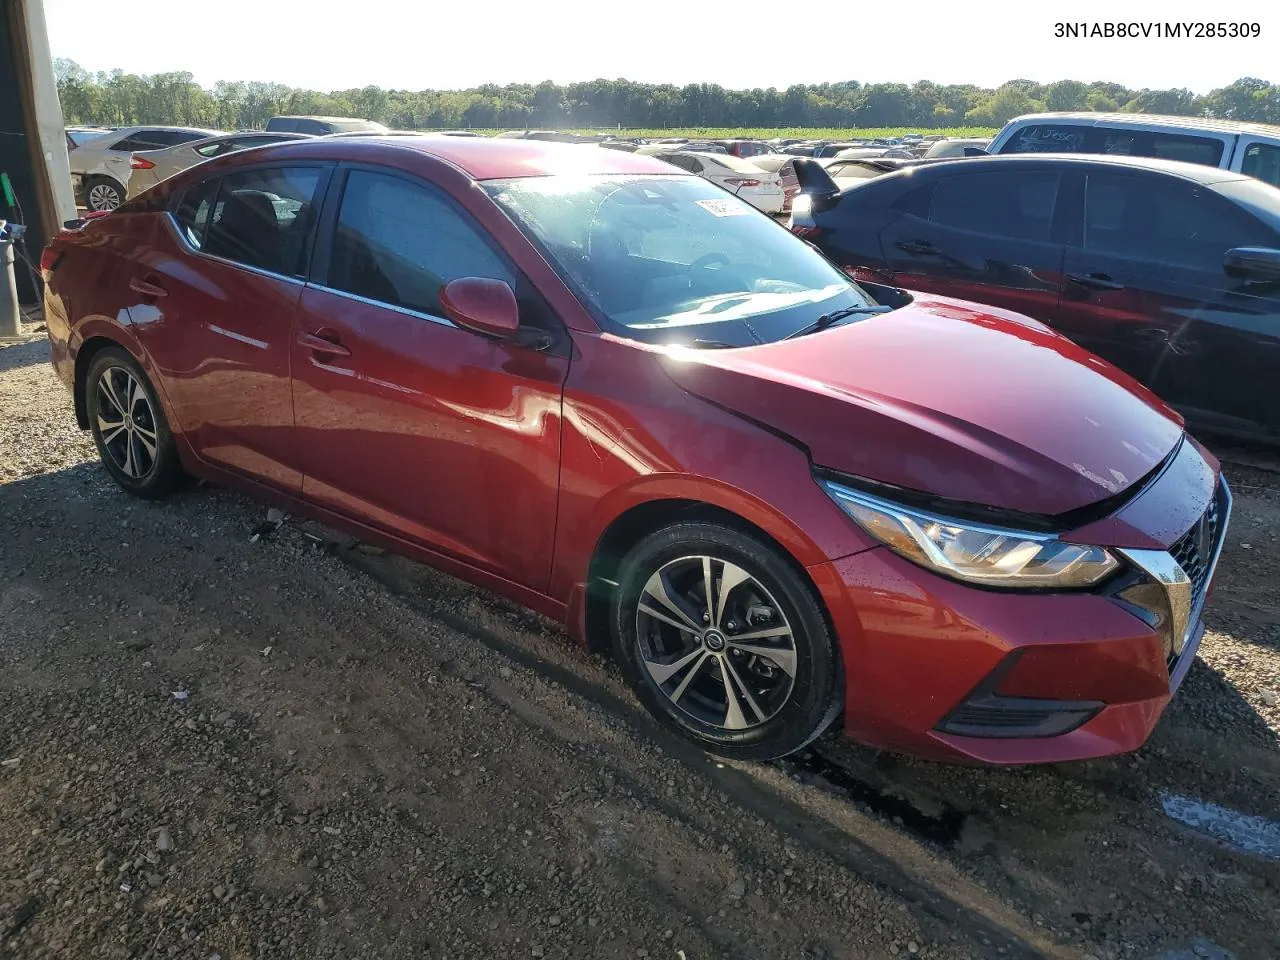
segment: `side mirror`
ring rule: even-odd
[[[447,318],[460,327],[474,332],[504,340],[514,337],[519,331],[519,309],[514,293],[508,284],[500,280],[477,277],[465,277],[450,281],[440,292],[441,309]]]
[[[1257,247],[1239,247],[1228,250],[1224,256],[1224,270],[1231,277],[1249,280],[1268,281],[1280,281],[1280,249]]]
[[[963,147],[963,157],[970,157],[987,156],[989,151],[980,147],[970,146]]]

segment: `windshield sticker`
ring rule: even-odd
[[[750,208],[743,204],[724,199],[707,199],[694,202],[699,206],[718,217],[746,215]]]

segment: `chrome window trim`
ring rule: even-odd
[[[457,329],[462,329],[447,318],[368,298],[346,291],[292,276],[276,273],[208,253],[190,243],[172,211],[164,210],[165,220],[174,236],[187,252],[206,260],[238,268],[263,277],[285,281],[301,287],[308,287],[368,305],[390,310],[439,325]]]
[[[194,255],[206,260],[238,268],[263,277],[284,281],[301,286],[307,286],[306,280],[295,276],[281,274],[218,256],[209,254],[200,248],[193,246],[184,234],[181,226],[171,210],[165,210],[164,215],[169,228],[185,250]]]
[[[446,318],[400,306],[368,298],[343,290],[310,281],[307,286],[313,289],[346,298],[363,304],[393,311],[407,316],[456,329],[462,329]]]

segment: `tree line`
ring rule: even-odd
[[[187,71],[143,76],[120,71],[90,73],[71,60],[57,59],[54,67],[66,123],[95,125],[174,124],[233,130],[261,128],[270,117],[281,114],[337,115],[373,119],[396,129],[511,128],[572,129],[718,127],[769,128],[802,127],[910,127],[923,129],[967,126],[997,127],[1016,115],[1044,110],[1128,111],[1280,123],[1280,85],[1249,77],[1202,95],[1186,89],[1134,90],[1115,83],[1063,80],[1048,84],[1016,79],[993,89],[962,85],[845,82],[734,90],[711,84],[668,85],[603,79],[560,85],[555,83],[490,85],[459,91],[387,90],[374,86],[325,93],[266,82],[218,81],[211,90],[200,86]]]

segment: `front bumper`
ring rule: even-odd
[[[1211,531],[1199,521],[1164,549],[1117,551],[1128,558],[1131,570],[1096,592],[1044,593],[998,591],[965,585],[926,570],[881,547],[809,569],[829,609],[842,649],[846,671],[845,733],[857,742],[938,760],[995,764],[1025,764],[1087,759],[1131,751],[1144,744],[1192,664],[1203,632],[1202,613],[1226,531],[1231,502],[1225,481],[1215,478],[1216,485],[1205,491],[1200,516],[1217,515]],[[1200,558],[1192,563],[1187,538],[1196,537]]]

